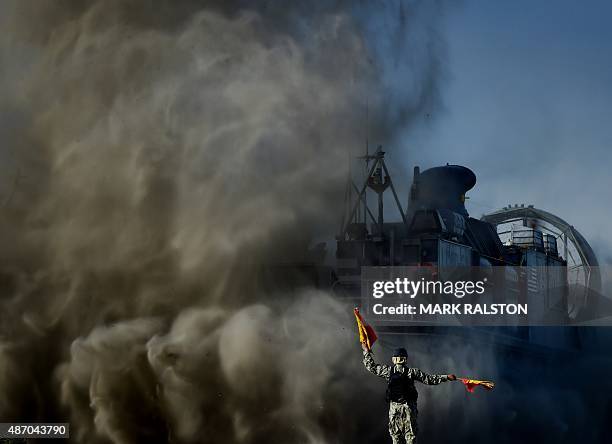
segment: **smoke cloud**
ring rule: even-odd
[[[444,47],[435,30],[443,5],[435,2],[353,2],[321,1],[309,4],[228,1],[135,2],[126,0],[68,1],[8,1],[0,6],[2,29],[0,107],[1,160],[0,265],[0,418],[4,421],[69,421],[73,442],[102,443],[163,442],[259,443],[264,442],[372,442],[386,434],[384,421],[368,421],[373,394],[383,410],[382,397],[360,366],[348,309],[334,298],[318,290],[277,288],[269,283],[288,276],[278,264],[312,262],[311,240],[335,232],[348,153],[368,135],[382,143],[393,141],[397,130],[439,103],[440,57]]]

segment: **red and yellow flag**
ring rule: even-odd
[[[370,351],[372,346],[377,339],[377,335],[375,333],[373,329],[370,325],[366,324],[360,313],[358,308],[354,308],[354,314],[356,319],[360,342],[365,345]]]
[[[476,386],[480,386],[488,390],[492,390],[495,385],[493,381],[476,380],[464,378],[458,378],[465,386],[468,392],[473,393]]]

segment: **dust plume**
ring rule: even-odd
[[[440,53],[444,46],[435,28],[443,6],[440,2],[367,2],[319,1],[314,3],[211,1],[10,1],[0,5],[2,31],[0,104],[1,163],[0,262],[1,314],[0,341],[0,418],[4,421],[69,421],[74,442],[213,442],[236,443],[285,442],[354,442],[380,436],[381,426],[368,427],[368,405],[363,394],[347,388],[365,378],[356,359],[348,310],[328,295],[314,290],[270,289],[263,276],[272,264],[312,262],[311,240],[335,233],[348,153],[363,142],[366,125],[373,140],[384,143],[394,140],[396,132],[439,103]],[[364,421],[346,421],[346,410]],[[271,276],[284,276],[284,269],[276,269]]]

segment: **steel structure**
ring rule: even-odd
[[[569,309],[570,317],[575,317],[583,307],[587,305],[590,291],[601,292],[601,277],[596,256],[586,239],[571,225],[559,217],[549,212],[536,208],[532,205],[523,205],[514,204],[482,216],[481,220],[496,226],[500,238],[504,240],[512,238],[512,232],[519,223],[524,227],[531,227],[552,235],[559,241],[563,248],[560,253],[568,263],[568,277],[574,282],[570,282]]]

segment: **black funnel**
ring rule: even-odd
[[[412,211],[419,210],[431,210],[448,209],[468,217],[464,204],[466,192],[475,186],[476,180],[475,174],[468,168],[458,165],[447,165],[429,169],[419,173],[415,168],[415,175],[412,189],[410,206]]]

